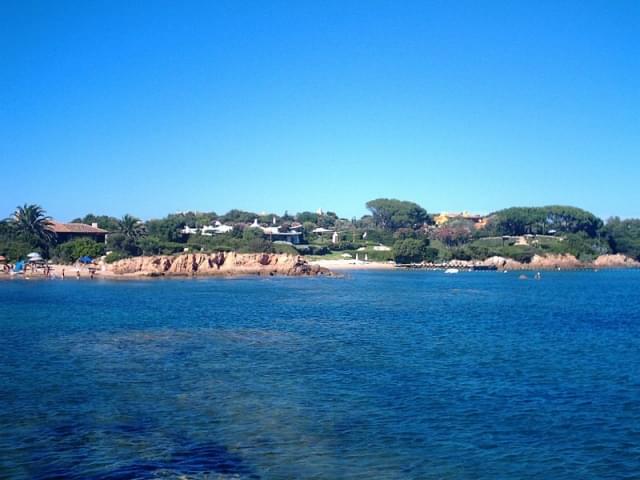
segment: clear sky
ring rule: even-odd
[[[382,196],[417,201],[430,212],[468,210],[483,213],[514,205],[573,204],[601,215],[640,216],[640,1],[344,1],[82,1],[0,1],[0,162],[2,173],[0,216],[8,216],[19,203],[39,203],[57,219],[66,220],[89,213],[120,215],[129,212],[145,219],[183,210],[224,212],[232,208],[281,213],[322,208],[349,217],[365,214],[365,201]]]

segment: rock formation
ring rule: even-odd
[[[597,258],[593,263],[594,266],[600,268],[640,268],[640,262],[621,254],[616,254],[614,255],[602,255]]]
[[[630,258],[620,254],[614,255],[601,255],[592,262],[582,262],[572,255],[568,254],[561,255],[557,254],[543,256],[535,254],[529,263],[522,263],[508,258],[497,256],[491,257],[479,262],[454,260],[450,262],[463,267],[466,266],[476,265],[495,266],[500,270],[571,270],[589,268],[640,268],[640,263]]]
[[[105,266],[105,274],[137,276],[171,276],[254,275],[284,275],[288,276],[315,275],[326,275],[330,274],[328,269],[315,265],[311,265],[303,258],[297,255],[260,253],[256,254],[242,254],[233,252],[217,253],[186,253],[178,255],[154,256],[143,256],[124,259]]]

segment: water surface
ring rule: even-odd
[[[639,478],[640,458],[640,272],[636,271],[547,272],[540,281],[520,281],[515,273],[478,272],[447,276],[439,272],[355,272],[345,279],[271,278],[128,281],[7,281],[0,284],[0,477],[21,479],[244,478],[512,479],[519,478]]]

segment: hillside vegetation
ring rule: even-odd
[[[494,256],[502,256],[526,263],[535,255],[570,254],[586,262],[606,253],[619,253],[640,261],[640,219],[622,219],[615,217],[604,221],[590,212],[572,206],[513,207],[497,211],[485,217],[454,215],[436,225],[433,214],[414,202],[381,198],[369,201],[366,205],[370,213],[359,218],[345,219],[332,212],[301,212],[294,214],[260,214],[235,209],[221,215],[214,212],[187,212],[168,215],[162,218],[143,221],[132,215],[116,218],[111,216],[89,214],[71,221],[90,225],[95,223],[109,232],[105,243],[98,243],[88,238],[79,238],[61,243],[49,227],[50,218],[42,207],[35,205],[22,205],[0,224],[0,254],[10,261],[24,260],[29,252],[38,252],[45,258],[63,262],[73,262],[82,256],[99,257],[105,254],[108,261],[143,255],[172,254],[188,251],[197,252],[235,251],[241,253],[287,253],[329,258],[358,258],[372,261],[421,262],[442,262],[452,260],[482,260]],[[273,232],[296,232],[299,244],[275,241]],[[214,225],[225,225],[228,231],[208,235],[202,227]],[[185,233],[185,227],[189,227],[192,233]]]

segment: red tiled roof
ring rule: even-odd
[[[79,223],[63,223],[54,221],[50,221],[50,230],[56,233],[73,233],[96,234],[104,234],[108,233],[108,231],[88,225]]]

